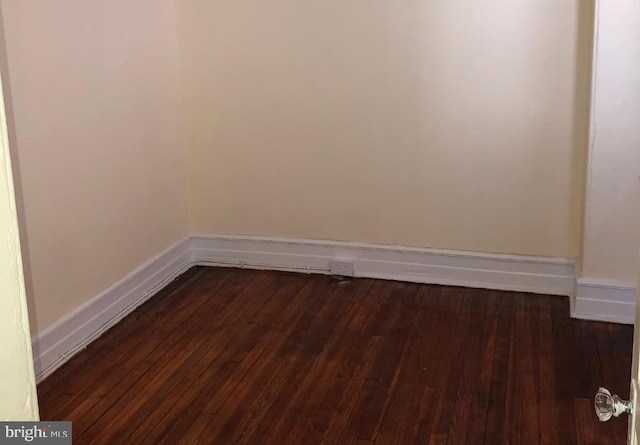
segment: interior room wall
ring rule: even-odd
[[[11,100],[11,119],[15,128],[14,150],[18,156],[31,281],[30,304],[33,333],[41,332],[61,317],[80,306],[185,235],[187,228],[184,156],[182,150],[180,100],[175,33],[175,8],[172,0],[62,0],[53,2],[46,0],[16,1],[2,0],[2,9]]]
[[[579,255],[581,232],[590,66],[590,2],[539,0],[512,2],[488,0],[471,8],[462,0],[403,3],[354,1],[338,2],[181,0],[177,2],[178,41],[188,147],[188,187],[190,226],[194,232],[279,236],[341,240],[502,253],[572,257]]]
[[[1,0],[11,103],[9,120],[13,123],[25,226],[33,332],[40,332],[191,231],[220,234],[249,234],[338,240],[572,258],[586,248],[584,267],[589,270],[596,237],[582,230],[583,219],[594,227],[590,212],[583,213],[593,18],[592,1],[488,1],[472,9],[462,0],[393,4],[389,2],[296,2],[172,0],[23,2]]]
[[[640,82],[640,6],[637,2],[622,0],[598,1],[598,13],[595,54],[594,91],[585,213],[584,252],[582,267],[582,277],[629,281],[635,282],[638,274],[638,248],[640,244],[640,134]]]

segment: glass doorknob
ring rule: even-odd
[[[628,401],[622,400],[616,395],[611,395],[610,391],[605,388],[600,387],[594,398],[594,406],[596,414],[601,422],[607,422],[612,416],[617,417],[623,414],[632,414],[632,402]]]

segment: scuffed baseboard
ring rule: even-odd
[[[559,295],[572,295],[575,283],[573,259],[494,254],[358,243],[247,236],[225,236],[200,234],[191,236],[190,240],[193,259],[197,264],[224,266],[259,268],[321,273],[329,273],[331,259],[342,259],[353,261],[355,276],[426,283],[474,287]]]
[[[181,274],[194,265],[203,265],[270,269],[329,274],[331,260],[338,259],[353,261],[355,276],[415,282],[508,290],[559,295],[572,295],[575,286],[574,265],[571,259],[505,255],[344,242],[266,237],[193,234],[167,249],[33,338],[34,360],[37,380],[41,381],[70,358]]]

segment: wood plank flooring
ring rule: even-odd
[[[326,276],[232,269],[193,268],[37,386],[42,420],[73,420],[74,444],[387,444],[625,444],[627,418],[600,423],[593,414],[592,399],[599,385],[605,386],[622,397],[628,398],[633,327],[569,319],[568,298],[519,293],[363,279],[342,281]]]

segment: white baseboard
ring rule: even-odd
[[[42,380],[66,361],[193,265],[205,265],[270,269],[329,274],[331,259],[345,259],[353,261],[355,276],[416,282],[508,290],[559,295],[572,295],[575,283],[573,260],[569,259],[479,253],[356,243],[249,236],[198,235],[194,234],[182,240],[158,255],[33,338],[34,361],[37,381]]]
[[[136,308],[159,291],[175,278],[188,269],[192,263],[187,239],[183,239],[139,267],[124,278],[59,320],[32,339],[36,378],[39,383],[56,369]]]
[[[575,283],[573,260],[569,259],[481,253],[358,243],[249,236],[223,236],[202,234],[191,236],[190,241],[193,259],[197,264],[287,270],[320,273],[330,273],[330,260],[337,259],[353,260],[355,276],[437,284],[508,290],[559,295],[572,295]]]
[[[577,289],[575,303],[572,314],[574,318],[630,324],[634,323],[635,318],[636,284],[631,282],[589,278],[580,278],[577,283]]]

